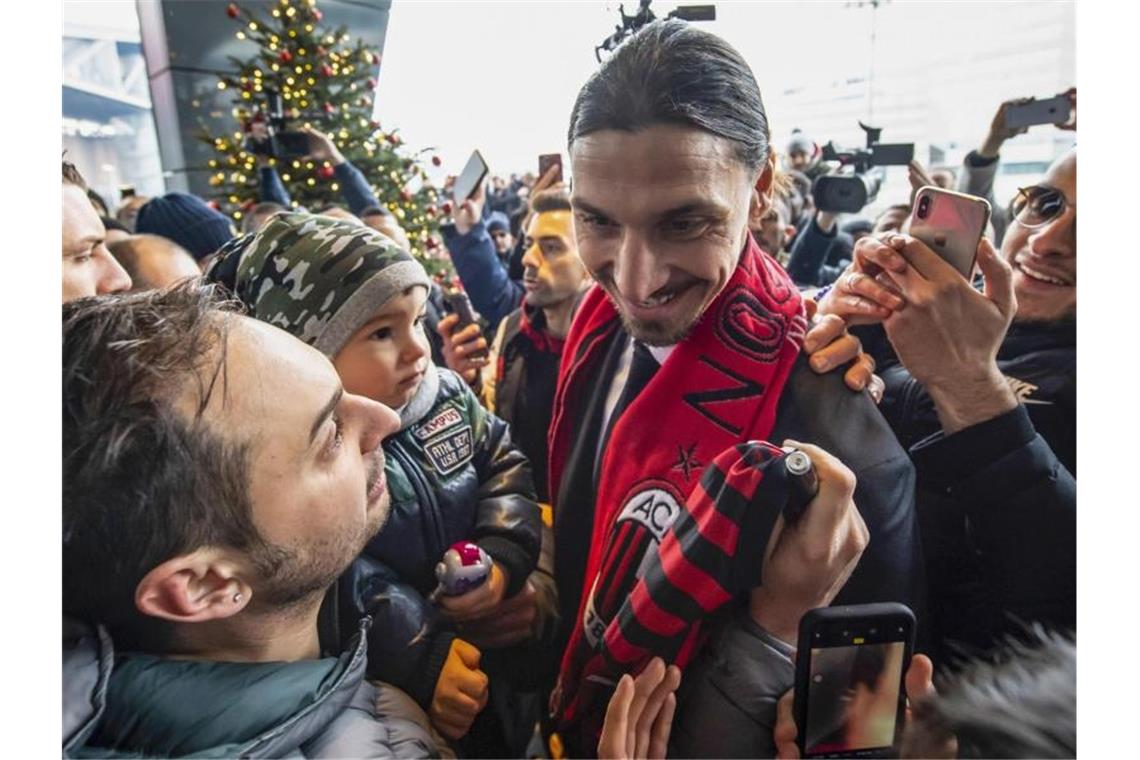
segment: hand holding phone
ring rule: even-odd
[[[465,292],[457,290],[446,294],[444,298],[449,310],[458,317],[458,323],[451,333],[456,334],[462,331],[470,325],[479,323],[469,297]],[[470,353],[468,358],[483,358],[487,356],[488,351],[486,347],[480,350]]]
[[[540,189],[556,185],[563,182],[563,176],[562,157],[560,153],[543,154],[538,157],[539,164],[538,179],[536,183],[536,193]]]
[[[799,625],[794,702],[794,717],[797,730],[796,743],[801,757],[889,757],[901,739],[906,703],[904,677],[912,656],[915,620],[910,609],[898,602],[814,609],[804,616]]]
[[[462,171],[455,181],[453,188],[453,197],[456,207],[460,206],[467,200],[481,187],[489,169],[479,150],[475,149],[469,158]]]
[[[777,702],[776,717],[773,736],[777,757],[792,760],[802,757],[797,740],[799,732],[794,713],[795,687],[786,692]],[[934,665],[928,656],[916,653],[912,656],[904,677],[905,694],[909,708],[913,709],[916,702],[936,697],[937,692],[933,685]],[[941,747],[923,747],[921,753],[908,753],[906,727],[912,718],[909,710],[905,713],[901,750],[902,755],[907,757],[958,758],[956,738],[950,737]]]
[[[1075,104],[1067,93],[1044,99],[1031,99],[1027,101],[1009,105],[1005,111],[1005,127],[1010,130],[1014,130],[1042,124],[1064,124],[1069,121]]]

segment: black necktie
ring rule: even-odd
[[[639,341],[634,340],[633,344],[634,348],[627,379],[607,423],[603,439],[602,454],[597,458],[599,466],[611,433],[616,423],[625,410],[637,397],[650,381],[660,366],[647,347]],[[595,472],[595,481],[598,473]]]

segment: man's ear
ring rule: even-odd
[[[243,567],[228,551],[214,547],[205,547],[189,554],[173,558],[153,568],[138,584],[135,595],[136,606],[143,614],[177,623],[195,623],[227,618],[244,609],[251,599],[252,590]]]
[[[771,206],[772,200],[773,184],[775,176],[776,154],[770,147],[767,158],[764,166],[757,179],[751,193],[748,221],[750,227],[758,226],[764,215]]]

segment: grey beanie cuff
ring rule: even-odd
[[[386,267],[358,288],[332,316],[312,345],[331,359],[340,351],[356,331],[374,317],[377,311],[392,298],[417,285],[423,286],[430,291],[431,282],[421,264],[413,260],[394,263]]]

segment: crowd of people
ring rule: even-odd
[[[904,757],[1074,757],[1076,586],[1076,149],[1010,200],[992,196],[1006,130],[1002,103],[983,142],[957,169],[909,166],[913,186],[952,187],[991,200],[994,221],[977,247],[977,279],[968,280],[908,231],[912,199],[901,198],[873,219],[816,209],[811,182],[834,171],[803,131],[778,153],[753,71],[727,42],[680,20],[654,21],[624,42],[579,90],[567,128],[572,184],[545,175],[493,179],[454,209],[441,232],[459,281],[480,319],[467,323],[409,250],[409,237],[330,138],[311,130],[314,155],[332,164],[345,205],[296,210],[273,166],[260,167],[261,199],[237,228],[200,198],[184,193],[129,199],[112,214],[70,163],[63,162],[63,751],[66,756],[543,757],[798,757],[792,692],[798,627],[806,612],[826,605],[901,602],[915,613],[918,640],[904,680],[910,709],[899,749]],[[780,465],[790,446],[810,457],[820,487],[796,523],[780,511],[790,485]],[[486,572],[471,588],[448,589],[437,572],[448,552]]]

